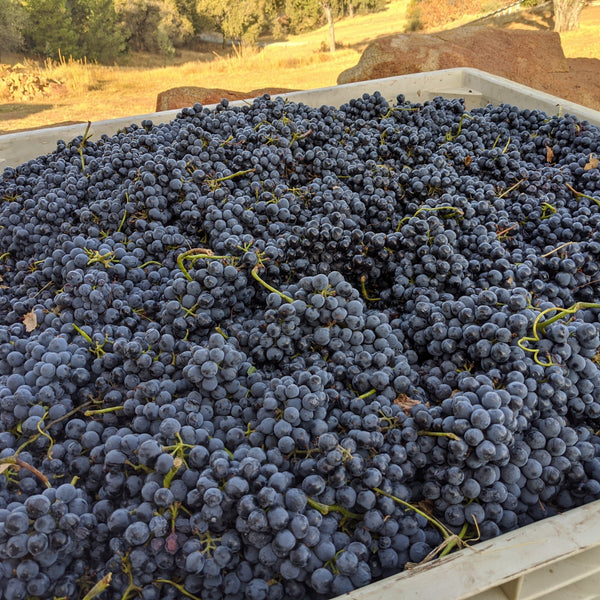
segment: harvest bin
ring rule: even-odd
[[[352,592],[336,599],[358,600],[600,600],[600,501],[581,507],[478,544],[473,541],[470,545],[441,559],[434,560]],[[338,106],[365,93],[379,92],[392,103],[398,94],[403,94],[408,101],[422,103],[436,97],[463,98],[467,109],[505,103],[524,108],[542,110],[550,115],[567,114],[600,126],[600,112],[476,69],[458,68],[401,76],[286,94],[288,100],[315,106],[326,104]],[[0,136],[0,173],[4,167],[17,165],[54,150],[58,140],[69,140],[84,134],[87,123],[9,134]],[[180,110],[169,111],[96,122],[92,124],[89,133],[97,139],[104,134],[111,135],[134,122],[149,118],[155,123],[169,122],[176,117]],[[231,105],[242,105],[246,101],[234,101]]]

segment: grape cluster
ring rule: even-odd
[[[377,92],[340,106],[313,107],[264,96],[245,106],[190,107],[167,125],[144,121],[110,136],[59,141],[55,151],[3,172],[0,179],[0,584],[5,599],[44,598],[127,600],[232,600],[329,599],[478,539],[487,539],[600,498],[600,130],[589,123],[503,104],[466,111],[461,101],[441,99],[414,105],[400,96],[391,105]]]

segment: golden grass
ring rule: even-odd
[[[600,6],[590,6],[584,9],[579,30],[560,34],[564,54],[568,58],[591,58],[600,59]]]

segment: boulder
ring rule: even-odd
[[[458,67],[473,67],[595,109],[600,109],[600,59],[566,59],[562,49],[560,34],[547,30],[506,29],[498,27],[466,26],[460,28],[428,34],[409,33],[383,37],[372,42],[364,51],[357,65],[342,72],[337,79],[338,84],[342,84],[386,77]]]
[[[568,64],[561,47],[560,34],[549,31],[514,30],[490,27],[464,27],[430,34],[408,33],[381,38],[371,43],[364,51],[357,65],[341,73],[338,78],[339,84],[384,77],[458,67],[472,67],[528,84],[540,73],[565,73],[569,71]]]
[[[207,88],[191,86],[183,86],[169,89],[158,94],[156,108],[157,112],[169,110],[174,110],[191,106],[196,103],[200,103],[204,105],[215,104],[226,98],[231,101],[258,97],[265,94],[276,95],[288,93],[296,90],[280,88],[263,88],[245,92],[216,88]]]

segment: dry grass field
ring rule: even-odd
[[[92,121],[154,112],[158,92],[172,87],[183,86],[213,87],[244,91],[268,87],[307,89],[335,85],[339,73],[357,63],[361,53],[369,42],[378,37],[404,31],[407,0],[392,0],[382,12],[340,20],[336,25],[336,38],[340,48],[333,54],[326,49],[327,29],[323,28],[303,35],[292,36],[284,42],[269,44],[263,48],[225,49],[215,52],[199,52],[183,51],[166,65],[160,57],[139,55],[133,56],[129,66],[104,66],[68,60],[41,65],[27,64],[29,68],[60,83],[48,95],[26,102],[17,102],[0,99],[0,133],[42,127],[59,123]],[[584,9],[580,31],[561,35],[566,57],[600,58],[600,5]],[[537,24],[514,24],[518,26],[548,27],[543,21]]]

